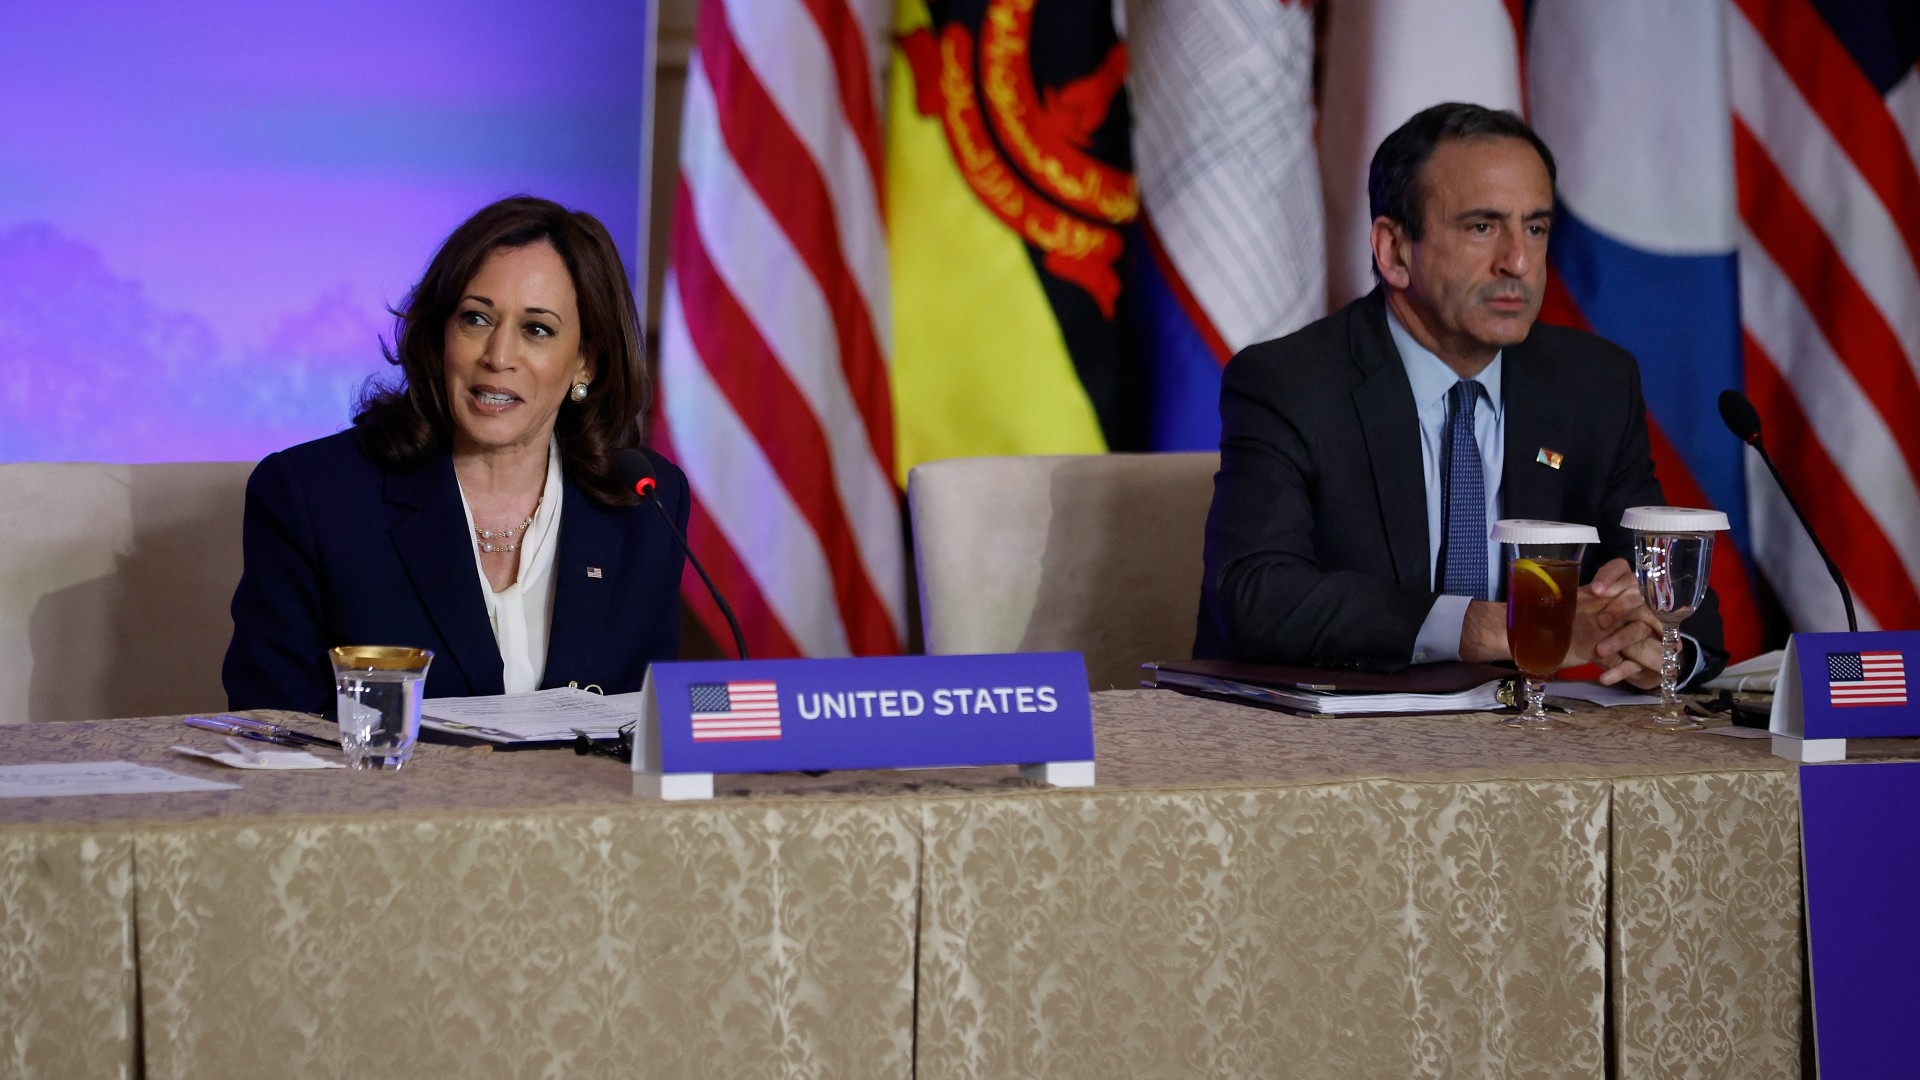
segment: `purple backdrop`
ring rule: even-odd
[[[353,393],[369,375],[385,371],[378,340],[392,331],[384,306],[399,303],[440,240],[467,215],[499,196],[528,191],[596,214],[618,241],[633,275],[643,201],[642,129],[650,66],[646,1],[594,0],[535,5],[492,0],[390,4],[358,0],[302,7],[207,0],[167,3],[83,2],[11,5],[0,41],[0,461],[246,459],[345,427]]]

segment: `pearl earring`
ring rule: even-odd
[[[572,401],[576,403],[584,401],[588,394],[588,384],[583,382],[573,384],[569,392],[569,396]]]

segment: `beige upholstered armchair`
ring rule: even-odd
[[[39,463],[0,465],[0,723],[172,714],[225,707],[219,669],[232,628],[228,608],[241,571],[241,521],[250,461],[138,465]]]
[[[1177,453],[976,458],[932,462],[912,469],[908,489],[926,651],[937,654],[1072,650],[1084,653],[1093,689],[1137,686],[1141,662],[1190,657],[1201,585],[1203,533],[1218,453]]]

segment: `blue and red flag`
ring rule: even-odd
[[[1739,0],[1727,5],[1674,5],[1655,0],[1541,0],[1529,10],[1530,117],[1560,158],[1560,205],[1551,246],[1556,279],[1546,318],[1590,327],[1632,350],[1642,364],[1657,466],[1670,501],[1718,507],[1735,521],[1735,544],[1772,588],[1797,631],[1843,628],[1840,599],[1776,487],[1714,415],[1719,391],[1743,386],[1761,414],[1771,453],[1854,587],[1863,628],[1920,627],[1920,257],[1920,72],[1920,10],[1885,0]],[[1756,648],[1757,608],[1741,563],[1717,559],[1713,570],[1735,658]]]
[[[1669,503],[1723,509],[1733,523],[1734,550],[1718,552],[1711,571],[1734,658],[1752,655],[1761,647],[1759,613],[1745,558],[1749,548],[1743,446],[1726,431],[1715,410],[1719,392],[1742,384],[1737,266],[1738,230],[1724,46],[1724,15],[1719,5],[1675,5],[1629,0],[1535,4],[1529,22],[1530,119],[1559,159],[1559,201],[1550,246],[1552,272],[1542,319],[1593,330],[1631,350],[1641,364],[1656,468]]]

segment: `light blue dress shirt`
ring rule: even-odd
[[[1448,393],[1460,376],[1435,354],[1421,346],[1387,308],[1387,324],[1411,385],[1420,427],[1429,543],[1429,570],[1432,587],[1438,589],[1438,558],[1445,531],[1442,465],[1447,434]],[[1499,596],[1499,582],[1505,571],[1500,545],[1490,541],[1491,526],[1499,517],[1503,469],[1505,403],[1501,395],[1502,356],[1497,352],[1493,361],[1474,378],[1484,386],[1488,396],[1475,411],[1475,440],[1481,456],[1486,495],[1486,520],[1489,530],[1488,551],[1489,596]],[[1412,661],[1418,663],[1458,660],[1461,635],[1471,597],[1444,595],[1437,597],[1416,638]],[[1683,633],[1682,638],[1693,646],[1694,661],[1690,671],[1682,672],[1682,685],[1698,673],[1702,657],[1697,641]]]
[[[1388,308],[1387,325],[1410,382],[1420,429],[1426,505],[1430,582],[1438,589],[1438,559],[1446,528],[1442,517],[1444,510],[1443,466],[1448,423],[1448,394],[1460,376],[1435,354],[1418,343]],[[1485,520],[1489,528],[1499,518],[1503,464],[1505,410],[1501,390],[1502,359],[1499,353],[1474,379],[1486,389],[1486,397],[1475,410],[1474,438],[1480,454],[1486,495]],[[1471,597],[1442,595],[1431,609],[1417,636],[1412,661],[1418,663],[1459,659],[1460,636]],[[1502,568],[1499,547],[1488,539],[1488,596],[1496,596]]]

